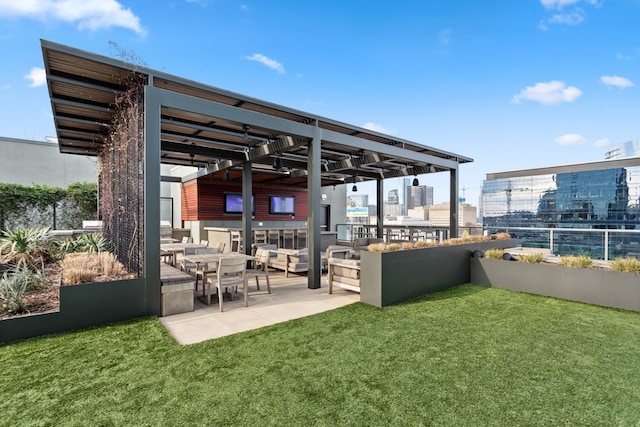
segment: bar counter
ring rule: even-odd
[[[224,252],[231,252],[231,231],[237,231],[242,232],[241,228],[209,227],[204,227],[208,234],[209,247],[214,247],[219,243],[225,243],[225,248]],[[321,231],[321,251],[324,251],[330,245],[335,245],[337,241],[337,232],[329,231]],[[283,247],[282,242],[282,235],[283,230],[292,230],[296,231],[301,228],[278,228],[280,235],[280,242],[278,245],[279,248]],[[258,227],[260,228],[253,228],[253,231],[262,230],[268,231],[275,229],[271,228]],[[294,247],[297,240],[297,235],[294,235]],[[308,235],[306,240],[308,243]]]

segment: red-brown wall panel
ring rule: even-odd
[[[222,184],[202,178],[182,184],[182,220],[241,220],[241,214],[224,214],[224,193],[241,193],[241,183]],[[287,187],[263,187],[254,186],[253,191],[255,207],[255,220],[271,221],[302,220],[308,217],[308,201],[306,189],[294,189]],[[281,196],[295,196],[295,219],[288,215],[269,215],[269,199],[270,195]]]
[[[198,208],[198,195],[197,188],[198,190],[197,182],[194,180],[182,184],[181,189],[181,212],[182,220],[197,220],[198,214],[197,210]]]

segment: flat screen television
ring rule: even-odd
[[[269,204],[270,214],[281,215],[291,215],[295,214],[295,196],[270,196],[270,202]]]
[[[224,193],[224,212],[228,214],[242,214],[243,209],[242,202],[242,194],[238,193]],[[256,212],[255,211],[255,203],[253,195],[252,198],[252,213]]]

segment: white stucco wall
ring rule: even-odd
[[[57,143],[0,137],[0,182],[18,184],[29,186],[35,184],[65,188],[70,184],[76,182],[98,182],[98,161],[96,157],[66,154],[60,153]]]

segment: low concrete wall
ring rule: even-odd
[[[609,307],[619,308],[636,311],[640,311],[640,275],[633,273],[620,272],[598,269],[565,267],[561,265],[528,263],[480,258],[470,258],[471,283],[570,300]]]
[[[49,313],[4,319],[0,321],[0,342],[5,342],[80,329],[146,316],[145,278],[137,278],[128,280],[93,283],[69,286],[61,286],[60,291],[60,311]]]
[[[507,248],[516,246],[515,240],[509,239],[454,245],[446,245],[381,253],[366,251],[361,251],[361,301],[371,305],[382,307],[470,282],[470,272],[469,259],[474,251],[479,250],[484,251],[491,248]]]

